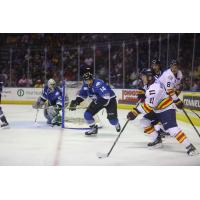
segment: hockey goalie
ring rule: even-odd
[[[47,120],[47,124],[48,124],[52,126],[56,125],[60,126],[62,122],[61,117],[62,119],[60,112],[62,108],[62,89],[56,85],[56,84],[55,80],[51,79],[49,79],[47,85],[45,85],[41,95],[33,105],[34,110],[35,109],[39,109],[43,108],[44,110],[44,115]],[[69,98],[65,97],[65,104],[68,104],[68,99]]]

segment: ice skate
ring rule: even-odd
[[[116,125],[115,124],[116,131],[119,132],[121,131],[121,127],[119,123]]]
[[[90,130],[86,132],[85,131],[85,135],[89,136],[92,135],[96,135],[98,132],[98,127],[99,126],[96,125],[92,126]]]
[[[9,128],[9,123],[5,122],[4,121],[1,125],[1,128],[4,129]]]
[[[187,151],[187,153],[189,156],[193,156],[199,154],[199,153],[193,145],[194,144],[190,144],[190,145],[186,147]]]
[[[154,142],[151,142],[147,144],[148,147],[153,148],[158,148],[162,147],[162,140],[160,135],[158,135],[158,136]]]

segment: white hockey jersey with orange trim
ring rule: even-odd
[[[176,78],[175,76],[172,72],[171,69],[169,69],[164,72],[163,73],[158,79],[164,86],[167,92],[167,94],[169,94],[172,98],[173,100],[177,100],[178,98],[176,94],[175,93],[176,90],[178,90],[181,83],[181,81],[183,77],[182,72],[179,70],[178,70]]]
[[[175,109],[175,106],[172,99],[166,92],[164,85],[159,82],[159,80],[156,80],[154,83],[147,88],[145,95],[146,97],[145,102],[137,107],[138,111],[144,114],[151,112],[152,110],[156,113],[158,113],[171,109]]]

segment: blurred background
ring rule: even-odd
[[[138,79],[137,74],[141,68],[149,67],[152,59],[159,58],[162,64],[162,68],[167,68],[171,59],[179,59],[184,77],[183,82],[183,90],[188,91],[200,91],[200,34],[172,33],[161,34],[157,33],[136,33],[100,33],[75,33],[59,34],[53,33],[49,34],[39,33],[26,33],[0,34],[0,81],[4,81],[4,86],[17,87],[42,87],[45,82],[50,78],[54,78],[58,83],[62,80],[71,81],[80,81],[80,65],[92,66],[95,76],[107,82],[114,88],[138,88]]]

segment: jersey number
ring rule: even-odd
[[[170,87],[170,82],[167,82],[167,87]]]
[[[154,100],[154,98],[150,98],[150,103],[153,104]]]
[[[102,92],[105,91],[106,91],[106,89],[103,85],[100,89]]]

